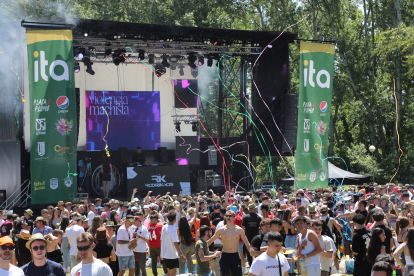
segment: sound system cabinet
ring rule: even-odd
[[[167,164],[168,162],[168,155],[167,148],[165,147],[158,147],[158,157],[159,163],[163,164]]]

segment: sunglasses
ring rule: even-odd
[[[233,217],[233,215],[225,215],[225,217]]]
[[[6,250],[10,250],[11,252],[14,248],[14,246],[10,245],[9,246],[5,245],[3,245],[2,244],[1,249],[5,251]]]
[[[131,222],[134,222],[136,220],[132,219],[127,219]]]
[[[413,217],[406,217],[409,219],[413,219]]]
[[[34,251],[38,251],[40,248],[41,251],[45,250],[46,246],[42,245],[43,246],[35,246],[32,248]]]
[[[89,248],[93,245],[91,244],[89,244],[89,245],[81,247],[77,246],[79,252],[80,251],[85,251],[89,249],[91,249]]]

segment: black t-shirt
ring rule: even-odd
[[[328,211],[329,217],[335,218],[336,217],[333,211],[329,210]]]
[[[358,211],[357,209],[355,213],[357,214],[361,214],[364,215],[365,219],[368,215],[368,211],[367,210],[361,211],[358,209]]]
[[[217,227],[217,226],[219,222],[224,220],[224,218],[219,216],[219,217],[214,218],[212,222],[213,225]]]
[[[29,226],[31,227],[30,231],[30,235],[33,231],[34,227],[33,228],[34,223],[32,219],[28,219],[25,217],[24,216],[24,220],[28,225]]]
[[[253,247],[256,248],[258,250],[260,250],[260,248],[262,245],[263,239],[265,235],[262,233],[263,234],[256,235],[252,240],[250,244],[252,248]],[[267,247],[267,244],[266,245]]]
[[[384,245],[386,249],[386,253],[390,254],[391,253],[390,242],[391,238],[392,240],[392,233],[391,229],[387,226],[383,225],[378,225],[374,228],[380,228],[384,230],[385,230],[385,232],[386,238],[384,243],[381,244]]]
[[[135,153],[132,158],[132,163],[138,163],[142,165],[144,164],[146,160],[144,155],[141,153]]]
[[[364,228],[358,230],[354,230],[354,233],[352,241],[352,251],[359,254],[355,257],[356,262],[357,261],[363,262],[364,260],[368,262],[367,258],[366,257],[367,253],[367,249],[371,238],[372,232],[368,229],[364,227]]]
[[[107,258],[111,256],[111,254],[113,247],[111,244],[102,244],[98,242],[93,250],[94,251],[97,253],[97,257],[98,259]]]
[[[55,262],[48,260],[44,266],[38,267],[34,265],[33,261],[32,261],[20,268],[23,270],[25,276],[32,276],[30,275],[37,276],[41,275],[44,276],[66,276],[66,275],[63,269],[62,265],[59,264]]]
[[[242,226],[245,227],[246,231],[245,232],[247,238],[250,243],[256,235],[258,235],[259,231],[260,223],[262,219],[255,213],[250,213],[245,215],[242,221]]]

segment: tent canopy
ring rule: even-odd
[[[370,182],[370,176],[368,175],[361,175],[353,173],[348,171],[348,172],[337,167],[328,161],[329,183],[333,185],[333,184],[337,185],[342,183],[343,184],[361,184]],[[286,185],[293,185],[294,179],[295,178],[287,178],[285,179],[281,179],[281,184]],[[342,181],[343,178],[343,183]]]

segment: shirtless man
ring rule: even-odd
[[[238,251],[238,244],[240,237],[245,245],[248,251],[250,251],[250,245],[242,228],[234,224],[235,218],[235,213],[231,211],[227,211],[225,215],[226,222],[227,224],[223,227],[217,230],[213,236],[206,242],[210,245],[218,238],[220,238],[223,244],[222,253],[220,261],[221,276],[229,276],[231,271],[233,276],[242,276],[242,271],[240,259]]]

